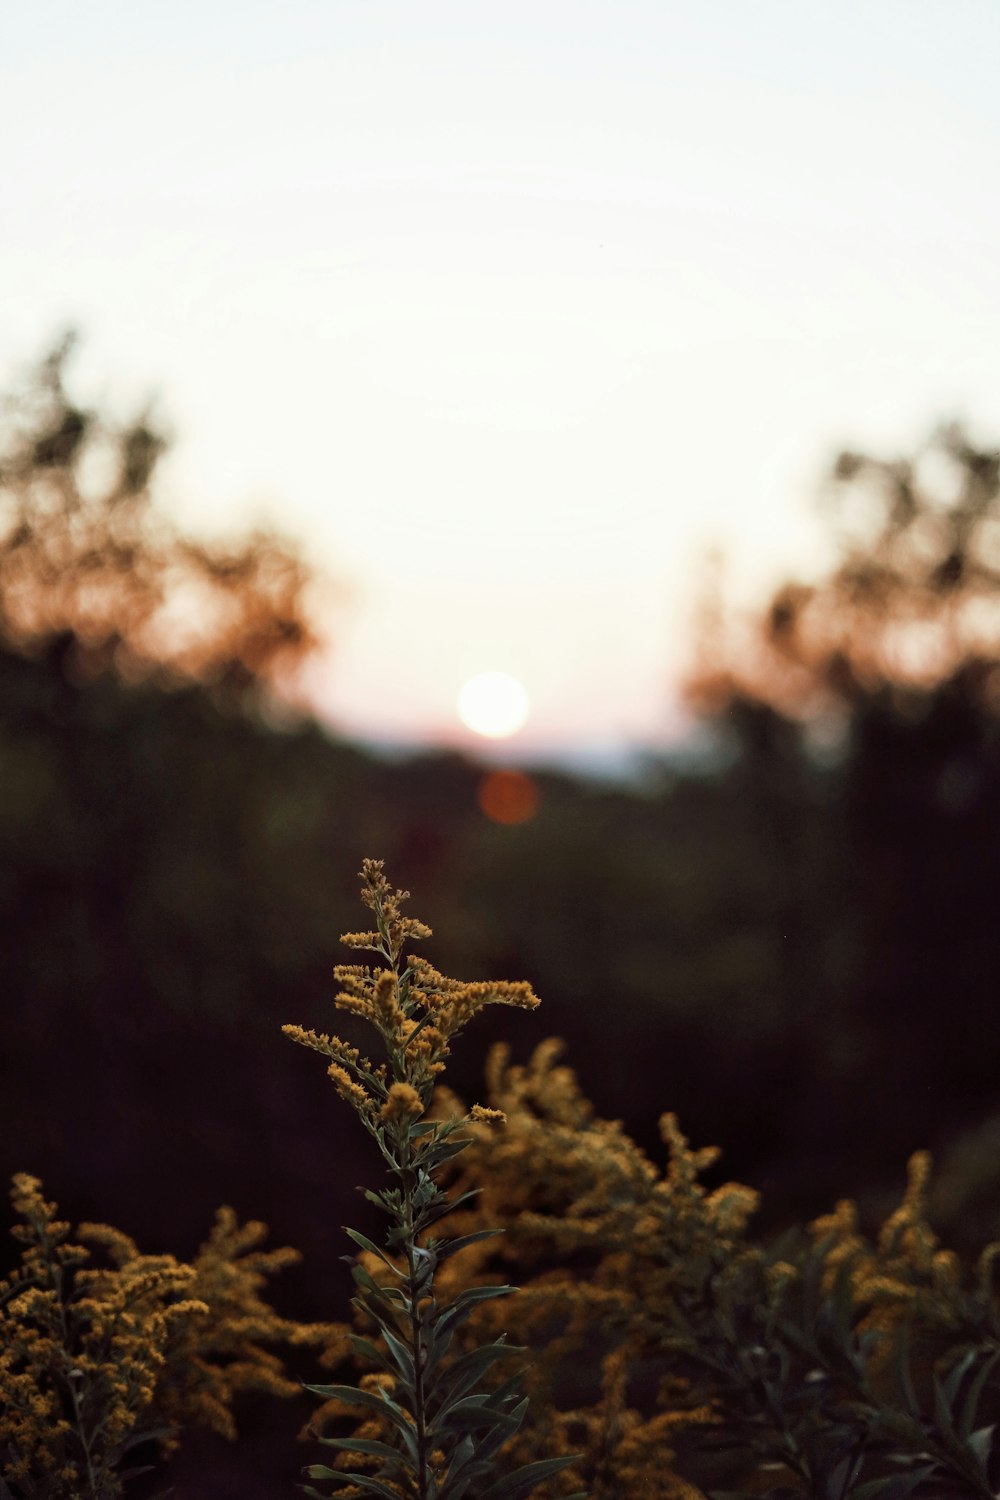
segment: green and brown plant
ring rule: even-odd
[[[287,1399],[301,1388],[286,1376],[274,1343],[329,1344],[332,1331],[322,1325],[302,1325],[278,1316],[262,1296],[269,1276],[299,1259],[296,1250],[259,1248],[268,1230],[258,1221],[240,1226],[230,1208],[219,1209],[213,1229],[190,1265],[170,1255],[144,1255],[127,1235],[104,1224],[82,1223],[75,1232],[43,1196],[40,1182],[26,1173],[15,1176],[11,1197],[19,1219],[12,1232],[23,1247],[19,1265],[0,1285],[0,1498],[7,1500],[115,1500],[129,1480],[147,1467],[134,1461],[138,1450],[168,1455],[185,1429],[203,1427],[235,1439],[234,1403],[242,1394],[258,1390]]]
[[[692,1150],[669,1113],[660,1122],[669,1160],[659,1170],[617,1123],[599,1119],[560,1056],[561,1044],[549,1041],[523,1066],[512,1066],[505,1048],[496,1048],[488,1066],[489,1104],[508,1116],[502,1134],[475,1128],[476,1141],[458,1165],[453,1190],[467,1196],[458,1227],[470,1235],[486,1222],[504,1227],[502,1239],[481,1242],[446,1270],[449,1296],[502,1269],[518,1276],[521,1333],[532,1348],[531,1407],[515,1444],[522,1461],[569,1443],[583,1450],[581,1470],[593,1500],[733,1500],[740,1495],[821,1500],[939,1500],[996,1497],[1000,1454],[993,1430],[1000,1415],[1000,1309],[992,1275],[1000,1246],[988,1245],[971,1270],[941,1246],[927,1218],[928,1155],[914,1155],[903,1200],[873,1240],[861,1233],[857,1207],[847,1199],[808,1227],[766,1243],[749,1233],[758,1195],[736,1182],[709,1188],[701,1181],[718,1156],[714,1149]],[[479,1308],[469,1338],[489,1337],[493,1309]],[[543,1489],[547,1500],[565,1492],[558,1473]]]
[[[320,1438],[340,1455],[335,1466],[313,1463],[306,1472],[347,1495],[374,1495],[386,1500],[518,1500],[573,1461],[561,1453],[508,1470],[500,1453],[522,1425],[527,1408],[517,1372],[490,1384],[487,1378],[514,1353],[504,1330],[487,1342],[455,1354],[456,1337],[478,1308],[507,1298],[516,1290],[507,1283],[469,1284],[444,1297],[444,1268],[497,1231],[487,1226],[454,1237],[439,1237],[439,1223],[475,1196],[476,1188],[449,1195],[441,1184],[442,1170],[470,1146],[474,1128],[503,1125],[503,1111],[476,1105],[467,1113],[436,1119],[428,1110],[455,1036],[488,1004],[534,1009],[539,1001],[526,982],[463,982],[445,976],[424,959],[403,952],[407,944],[431,935],[426,924],[401,914],[408,893],[390,887],[380,861],[366,860],[362,866],[362,899],[374,916],[375,930],[345,934],[345,945],[377,955],[381,965],[337,965],[338,1007],[373,1026],[385,1059],[374,1063],[344,1040],[289,1024],[283,1030],[293,1040],[324,1055],[332,1082],[374,1140],[388,1171],[390,1186],[364,1195],[389,1220],[383,1248],[353,1228],[346,1231],[360,1252],[353,1261],[354,1309],[375,1338],[354,1336],[353,1351],[372,1371],[356,1385],[310,1386],[325,1402],[318,1420],[361,1415],[362,1426],[349,1435]]]

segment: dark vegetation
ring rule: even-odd
[[[874,1211],[886,1208],[910,1151],[929,1146],[940,1163],[932,1214],[953,1243],[975,1247],[1000,1229],[997,994],[1000,990],[1000,489],[997,457],[947,429],[911,462],[842,457],[829,494],[840,559],[820,583],[782,589],[762,619],[706,636],[694,695],[714,733],[715,750],[695,769],[651,763],[642,788],[600,786],[540,773],[537,816],[513,828],[488,822],[475,804],[480,768],[449,755],[389,764],[300,720],[277,727],[266,709],[273,686],[311,646],[307,570],[291,547],[270,536],[215,549],[171,534],[149,498],[162,441],[147,417],[123,428],[78,408],[65,388],[66,350],[55,354],[11,401],[0,456],[0,986],[3,1002],[0,1173],[36,1172],[70,1219],[106,1218],[144,1242],[190,1255],[219,1201],[266,1220],[306,1257],[285,1288],[291,1316],[330,1317],[347,1296],[334,1268],[365,1170],[321,1078],[308,1078],[276,1032],[289,1015],[326,1029],[337,934],[354,924],[355,873],[364,854],[379,853],[445,939],[451,972],[526,978],[545,1002],[540,1017],[504,1018],[515,1055],[558,1032],[602,1116],[617,1117],[652,1151],[659,1113],[675,1109],[690,1137],[723,1145],[726,1170],[764,1191],[764,1223],[779,1227],[852,1194]],[[456,1057],[451,1082],[467,1097],[478,1097],[475,1057]]]

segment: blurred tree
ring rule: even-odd
[[[790,582],[780,587],[760,618],[725,643],[726,621],[713,612],[705,614],[716,639],[703,645],[703,662],[689,688],[694,701],[712,716],[743,701],[772,705],[783,717],[813,720],[825,716],[841,721],[849,732],[856,716],[883,696],[903,715],[920,718],[932,696],[960,684],[963,695],[992,715],[1000,711],[1000,451],[979,448],[957,423],[941,427],[914,457],[889,461],[846,451],[837,458],[824,493],[838,555],[827,577],[813,583]]]
[[[842,842],[837,911],[828,915],[851,958],[842,993],[831,996],[822,969],[822,955],[801,947],[795,969],[815,1054],[799,1131],[843,1154],[877,1138],[879,1151],[904,1152],[917,1138],[931,1142],[984,1110],[994,1097],[1000,1049],[994,1010],[1000,975],[995,902],[1000,870],[1000,453],[977,446],[958,425],[942,427],[913,458],[889,461],[846,452],[837,460],[825,493],[838,550],[829,572],[816,582],[784,584],[756,620],[736,623],[722,612],[702,642],[701,661],[690,685],[691,699],[734,745],[744,779],[762,799],[795,761],[807,779],[823,776]],[[817,741],[836,747],[835,765],[823,772],[813,752]],[[809,1003],[810,992],[826,996],[821,1007]]]
[[[67,667],[89,678],[111,667],[127,681],[154,680],[160,687],[194,681],[210,687],[218,698],[243,701],[287,672],[317,641],[305,600],[311,572],[289,542],[263,531],[231,543],[196,541],[180,535],[154,507],[152,486],[167,441],[147,412],[124,425],[77,405],[67,391],[64,375],[76,338],[69,334],[6,400],[0,434],[0,638],[21,652],[36,652],[62,634],[68,636]]]

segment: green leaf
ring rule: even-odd
[[[312,1465],[305,1471],[313,1477],[323,1478],[334,1483],[340,1489],[354,1484],[370,1494],[382,1497],[382,1500],[399,1500],[398,1492],[371,1475],[328,1469],[322,1473],[315,1472],[326,1467],[321,1465]],[[309,1488],[306,1492],[313,1496],[319,1496],[319,1500],[327,1500],[320,1492]]]
[[[488,1461],[477,1458],[476,1445],[471,1436],[465,1435],[457,1445],[452,1456],[445,1483],[448,1500],[463,1500],[470,1483],[481,1474],[488,1473],[490,1466]]]
[[[489,1475],[492,1465],[491,1459],[475,1457],[457,1467],[451,1468],[448,1473],[446,1494],[449,1500],[463,1500],[470,1485],[478,1478]]]
[[[382,1249],[364,1235],[344,1225],[345,1232],[351,1240],[364,1250],[379,1257],[385,1265],[399,1277],[405,1277],[406,1272],[395,1266]]]
[[[388,1291],[399,1293],[399,1288],[384,1288],[378,1284],[367,1270],[359,1264],[352,1262],[351,1267],[352,1278],[356,1285],[362,1288],[375,1300],[389,1300],[387,1296]]]
[[[972,1430],[983,1389],[1000,1356],[1000,1351],[994,1351],[983,1363],[970,1383],[963,1406],[958,1426],[960,1435],[967,1438]]]
[[[478,1304],[514,1293],[518,1289],[508,1284],[498,1284],[471,1287],[460,1292],[452,1302],[440,1312],[436,1325],[439,1332],[457,1328],[470,1316]]]
[[[325,1399],[338,1399],[349,1405],[356,1405],[380,1415],[392,1424],[401,1435],[415,1465],[418,1461],[416,1443],[412,1424],[405,1412],[383,1390],[376,1394],[352,1386],[334,1385],[306,1385],[306,1390]]]
[[[525,1353],[524,1347],[507,1344],[505,1335],[495,1342],[476,1348],[460,1356],[441,1371],[434,1390],[441,1393],[441,1407],[462,1395],[496,1362],[507,1353]],[[430,1374],[438,1363],[436,1353],[429,1352],[425,1371]]]
[[[402,1373],[408,1385],[412,1388],[415,1380],[415,1369],[413,1353],[388,1327],[383,1325],[381,1331],[387,1345],[398,1368]]]
[[[400,1450],[378,1440],[346,1437],[344,1438],[323,1438],[324,1444],[342,1451],[359,1453],[381,1458],[387,1464],[407,1469],[406,1455]],[[321,1477],[313,1473],[313,1477]]]
[[[872,1421],[873,1430],[881,1428],[922,1450],[926,1447],[926,1437],[920,1425],[911,1418],[891,1408],[881,1408],[876,1411]]]
[[[419,1296],[430,1292],[430,1286],[438,1264],[438,1258],[436,1250],[413,1245],[412,1250],[415,1265],[414,1284]]]
[[[352,1300],[351,1305],[364,1313],[381,1328],[391,1324],[393,1313],[388,1305],[381,1303],[374,1303],[369,1301],[365,1294],[359,1292]],[[399,1310],[399,1315],[405,1319],[409,1312],[409,1303],[404,1303]]]
[[[156,1441],[171,1437],[177,1433],[177,1426],[162,1426],[157,1428],[148,1428],[134,1433],[122,1442],[120,1446],[120,1451],[123,1455],[136,1447],[147,1442]],[[0,1490],[0,1500],[4,1500],[3,1494]]]
[[[362,1193],[366,1200],[390,1215],[394,1215],[399,1212],[398,1193],[392,1191],[378,1192],[365,1188]]]
[[[486,1229],[445,1241],[436,1247],[439,1261],[444,1261],[472,1244],[503,1234],[505,1231],[501,1229]]]
[[[351,1335],[350,1341],[352,1349],[359,1357],[377,1365],[382,1370],[393,1375],[397,1373],[395,1367],[383,1351],[379,1350],[372,1342],[359,1336]]]
[[[905,1500],[921,1483],[935,1472],[935,1465],[930,1465],[903,1475],[889,1475],[863,1484],[852,1492],[851,1500]]]
[[[993,1446],[993,1435],[996,1427],[994,1423],[983,1427],[970,1434],[966,1440],[966,1444],[982,1470],[985,1478],[987,1474],[988,1462]]]
[[[919,1404],[914,1389],[910,1372],[910,1332],[908,1324],[904,1323],[900,1329],[897,1341],[895,1364],[895,1372],[907,1413],[919,1420]]]
[[[386,1406],[392,1407],[394,1403],[382,1393],[377,1395],[353,1386],[335,1384],[331,1385],[317,1385],[309,1384],[304,1387],[309,1392],[325,1399],[338,1399],[350,1405],[357,1405],[380,1411]]]
[[[361,1287],[376,1300],[383,1300],[395,1307],[408,1308],[409,1300],[403,1289],[397,1286],[387,1286],[377,1283],[367,1270],[354,1262],[351,1273],[356,1285]]]
[[[972,1348],[965,1351],[952,1365],[941,1381],[942,1389],[950,1407],[954,1405],[962,1382],[966,1374],[975,1360],[976,1350]]]
[[[946,1399],[940,1378],[935,1374],[932,1381],[933,1396],[936,1421],[940,1432],[947,1438],[955,1440],[956,1436],[950,1407]]]
[[[452,1405],[446,1413],[435,1418],[435,1430],[440,1431],[447,1429],[468,1429],[495,1425],[506,1429],[509,1434],[517,1430],[520,1423],[516,1416],[497,1408],[486,1395],[466,1396]]]
[[[422,1150],[419,1159],[422,1165],[426,1165],[432,1170],[436,1168],[465,1151],[471,1143],[471,1139],[459,1138],[430,1143]]]
[[[464,1191],[451,1200],[442,1194],[440,1203],[431,1206],[422,1213],[419,1227],[423,1229],[450,1213],[463,1204],[470,1201],[479,1196],[481,1189],[473,1188]]]
[[[558,1458],[541,1460],[522,1466],[498,1480],[481,1493],[479,1500],[515,1500],[527,1494],[545,1479],[579,1461],[583,1455],[577,1454]]]
[[[520,1401],[509,1413],[510,1420],[515,1424],[515,1430],[519,1430],[522,1424],[528,1408],[529,1402],[527,1397],[523,1397]],[[508,1389],[516,1383],[517,1377],[505,1384]],[[500,1390],[503,1391],[505,1388],[501,1386]]]

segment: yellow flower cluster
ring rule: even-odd
[[[112,1496],[120,1492],[114,1475],[125,1441],[148,1419],[174,1327],[206,1314],[207,1305],[191,1295],[194,1271],[169,1256],[142,1256],[126,1237],[103,1226],[83,1226],[79,1236],[113,1249],[117,1262],[110,1270],[92,1267],[86,1246],[70,1240],[70,1224],[55,1218],[55,1205],[44,1200],[38,1180],[21,1173],[14,1179],[12,1200],[23,1221],[13,1231],[24,1247],[21,1265],[0,1287],[0,1452],[4,1457],[3,1477],[18,1495],[42,1495],[57,1478],[71,1494]]]
[[[826,1285],[830,1288],[838,1274],[848,1274],[855,1303],[865,1310],[861,1325],[891,1334],[912,1317],[941,1328],[956,1327],[962,1323],[963,1290],[961,1265],[955,1253],[943,1249],[927,1218],[927,1196],[932,1164],[928,1152],[915,1152],[908,1164],[907,1186],[901,1204],[887,1219],[873,1245],[859,1231],[857,1206],[843,1199],[831,1214],[816,1219],[810,1227],[814,1239],[826,1245]],[[1000,1253],[1000,1245],[988,1245],[980,1258],[977,1274],[985,1295],[990,1296],[991,1265]],[[883,1374],[893,1360],[894,1340],[884,1339],[873,1361],[873,1373]]]
[[[422,957],[403,954],[405,943],[431,936],[431,929],[421,921],[403,915],[402,906],[410,893],[392,888],[384,875],[382,860],[364,860],[361,872],[362,900],[375,915],[376,929],[343,934],[341,940],[350,948],[371,951],[384,961],[378,966],[357,963],[336,965],[333,972],[339,988],[335,996],[336,1007],[369,1023],[379,1034],[387,1062],[375,1065],[344,1040],[295,1025],[284,1025],[285,1036],[330,1058],[328,1074],[339,1092],[370,1128],[407,1124],[427,1109],[437,1080],[445,1068],[451,1041],[486,1005],[501,1004],[532,1010],[540,1003],[527,982],[495,981],[464,982],[444,975]]]
[[[454,1190],[478,1189],[474,1209],[454,1214],[454,1232],[464,1234],[501,1226],[504,1235],[471,1245],[439,1267],[437,1295],[444,1304],[469,1286],[497,1280],[496,1260],[518,1269],[518,1336],[533,1347],[526,1388],[530,1398],[528,1423],[507,1447],[508,1462],[525,1463],[583,1449],[583,1479],[595,1500],[620,1500],[623,1494],[657,1500],[700,1500],[700,1493],[672,1466],[671,1453],[676,1435],[715,1420],[710,1408],[690,1398],[683,1380],[664,1381],[654,1405],[627,1400],[632,1377],[648,1387],[647,1363],[662,1357],[664,1307],[684,1273],[682,1245],[711,1244],[721,1258],[756,1205],[755,1195],[735,1184],[707,1193],[696,1180],[714,1153],[692,1152],[669,1116],[663,1124],[672,1149],[668,1169],[661,1174],[615,1122],[597,1120],[572,1071],[560,1063],[561,1043],[552,1040],[537,1048],[528,1066],[512,1067],[506,1047],[493,1048],[487,1070],[490,1103],[467,1112],[444,1087],[435,1092],[431,1112],[437,1119],[464,1119],[475,1143],[455,1167]],[[504,1333],[509,1314],[499,1302],[487,1302],[469,1326],[464,1348]],[[576,1466],[548,1479],[538,1492],[541,1500],[572,1494],[582,1486]],[[364,1264],[375,1280],[391,1282],[392,1272],[373,1257]],[[332,1406],[319,1414],[319,1425],[339,1414]],[[598,1378],[589,1390],[586,1372],[595,1370]]]
[[[370,1024],[379,1036],[385,1062],[376,1067],[345,1041],[293,1025],[283,1028],[290,1039],[324,1054],[332,1081],[375,1139],[395,1181],[383,1194],[368,1194],[389,1214],[391,1227],[385,1253],[349,1230],[361,1249],[354,1269],[361,1290],[355,1299],[361,1363],[384,1367],[361,1376],[361,1389],[384,1380],[384,1368],[395,1359],[399,1368],[398,1411],[414,1424],[414,1442],[398,1465],[392,1454],[399,1445],[377,1405],[365,1404],[361,1417],[336,1386],[314,1388],[325,1400],[309,1427],[316,1434],[328,1423],[352,1415],[356,1423],[348,1449],[335,1460],[342,1473],[377,1469],[377,1491],[383,1495],[444,1494],[462,1437],[436,1403],[435,1382],[448,1377],[429,1360],[437,1317],[450,1317],[436,1290],[438,1272],[448,1257],[438,1250],[438,1223],[453,1208],[436,1180],[440,1169],[470,1145],[473,1131],[494,1131],[505,1119],[502,1109],[478,1105],[447,1120],[427,1115],[454,1038],[486,1005],[501,1004],[533,1009],[539,1004],[528,983],[458,981],[403,949],[413,940],[430,936],[430,928],[401,912],[408,893],[389,886],[380,862],[366,860],[361,871],[363,901],[374,914],[374,930],[344,934],[347,947],[375,952],[380,964],[349,963],[335,966],[337,1008]],[[502,1387],[492,1410],[503,1423],[517,1399]],[[395,1310],[402,1288],[421,1315],[399,1321]],[[323,1359],[339,1363],[346,1351],[336,1342]],[[495,1400],[489,1390],[460,1404]],[[488,1370],[491,1361],[479,1350],[473,1362]],[[364,1491],[348,1483],[339,1492],[349,1497]],[[396,1283],[384,1298],[379,1290],[389,1277]],[[315,1466],[314,1477],[331,1477],[325,1466]]]
[[[411,1084],[404,1082],[393,1083],[389,1089],[386,1100],[381,1111],[381,1118],[386,1121],[402,1121],[419,1118],[425,1108],[419,1094]]]
[[[468,1117],[475,1143],[455,1165],[453,1190],[477,1189],[474,1207],[454,1216],[456,1233],[499,1226],[504,1234],[469,1246],[441,1270],[439,1295],[444,1299],[503,1274],[520,1282],[518,1336],[532,1347],[529,1416],[508,1455],[519,1463],[574,1449],[584,1451],[582,1465],[546,1480],[538,1500],[556,1500],[585,1484],[592,1499],[699,1500],[702,1492],[680,1466],[693,1434],[726,1421],[724,1408],[697,1396],[677,1334],[679,1322],[698,1319],[709,1305],[740,1307],[753,1297],[766,1320],[769,1308],[795,1306],[800,1264],[768,1253],[748,1232],[759,1197],[739,1182],[708,1189],[700,1179],[719,1154],[713,1149],[692,1149],[669,1113],[659,1122],[668,1157],[663,1170],[654,1165],[616,1122],[597,1119],[573,1072],[560,1061],[561,1043],[552,1040],[537,1048],[527,1065],[513,1066],[506,1046],[494,1048],[487,1069],[490,1105],[507,1115],[507,1129],[491,1131],[475,1108]],[[874,1345],[869,1370],[876,1381],[893,1350],[892,1334],[909,1315],[924,1329],[958,1328],[970,1307],[956,1258],[941,1248],[925,1216],[930,1159],[922,1152],[912,1159],[904,1200],[872,1242],[860,1233],[855,1205],[846,1201],[810,1226],[809,1243],[821,1257],[822,1281],[828,1291],[846,1274],[859,1328],[883,1328],[891,1337]],[[501,1333],[505,1314],[497,1304],[486,1303],[466,1331],[470,1345]],[[979,1260],[976,1282],[983,1306],[996,1307],[992,1278],[1000,1246],[990,1246]],[[431,1112],[447,1119],[462,1113],[461,1103],[440,1088]],[[738,1482],[755,1484],[748,1470]]]
[[[864,1479],[892,1480],[895,1465],[927,1460],[924,1427],[894,1409],[885,1374],[894,1358],[908,1359],[908,1330],[915,1328],[922,1342],[917,1379],[929,1387],[935,1351],[953,1349],[955,1331],[983,1330],[981,1346],[968,1346],[949,1378],[966,1403],[982,1393],[1000,1328],[1000,1304],[992,1283],[1000,1245],[986,1247],[970,1291],[955,1257],[941,1248],[926,1218],[929,1157],[912,1158],[906,1194],[873,1242],[861,1234],[856,1207],[846,1200],[804,1232],[770,1248],[750,1235],[759,1195],[738,1181],[708,1188],[703,1177],[719,1158],[716,1148],[693,1149],[669,1112],[659,1120],[666,1161],[657,1165],[614,1122],[598,1119],[554,1040],[540,1045],[525,1066],[513,1066],[507,1047],[494,1048],[487,1069],[488,1103],[469,1110],[438,1081],[451,1039],[486,1003],[537,1004],[528,986],[461,983],[401,951],[411,933],[378,865],[367,864],[362,876],[377,930],[347,936],[350,947],[374,949],[387,966],[340,965],[338,1005],[374,1024],[386,1045],[387,1069],[374,1083],[371,1064],[349,1059],[344,1044],[288,1027],[290,1036],[327,1053],[364,1092],[363,1116],[391,1160],[388,1131],[407,1166],[428,1132],[465,1128],[473,1144],[447,1165],[453,1232],[466,1238],[462,1250],[437,1263],[434,1294],[438,1306],[451,1307],[464,1291],[517,1280],[517,1334],[532,1350],[525,1381],[529,1416],[503,1452],[506,1463],[522,1465],[581,1450],[580,1463],[546,1475],[535,1500],[560,1500],[585,1486],[590,1500],[702,1500],[706,1493],[820,1493],[802,1443],[847,1452],[869,1432],[915,1432],[919,1452],[890,1455],[877,1445]],[[455,1337],[466,1354],[505,1333],[509,1312],[503,1301],[485,1298]],[[365,1284],[392,1290],[406,1269],[401,1256],[361,1253]],[[379,1364],[371,1302],[356,1301],[360,1364]],[[974,1461],[946,1437],[935,1461],[944,1467]],[[363,1438],[386,1439],[385,1417],[367,1407]],[[318,1414],[315,1425],[350,1414],[334,1400]],[[972,1447],[990,1433],[990,1405]]]
[[[299,1386],[285,1378],[279,1356],[264,1346],[278,1340],[330,1345],[334,1332],[323,1326],[298,1325],[278,1317],[260,1295],[269,1276],[299,1258],[294,1250],[260,1251],[266,1227],[256,1222],[240,1227],[231,1209],[220,1209],[212,1233],[190,1266],[169,1255],[144,1255],[123,1232],[102,1224],[80,1224],[74,1239],[34,1177],[22,1173],[14,1178],[12,1201],[22,1221],[12,1231],[23,1247],[20,1266],[0,1286],[0,1473],[10,1492],[26,1500],[59,1494],[109,1498],[121,1493],[117,1470],[126,1445],[146,1432],[201,1424],[233,1438],[232,1402],[242,1391],[259,1390],[282,1396],[298,1394]]]
[[[261,1249],[268,1232],[266,1224],[253,1220],[241,1225],[231,1207],[218,1208],[211,1232],[192,1261],[191,1293],[207,1307],[203,1317],[180,1324],[166,1347],[166,1361],[157,1392],[157,1409],[170,1424],[182,1428],[202,1425],[231,1440],[236,1438],[233,1404],[243,1393],[258,1392],[286,1399],[300,1394],[301,1385],[284,1374],[283,1360],[269,1345],[284,1343],[295,1346],[328,1347],[341,1334],[338,1325],[302,1324],[279,1316],[264,1298],[269,1278],[301,1260],[299,1252],[291,1248]]]

